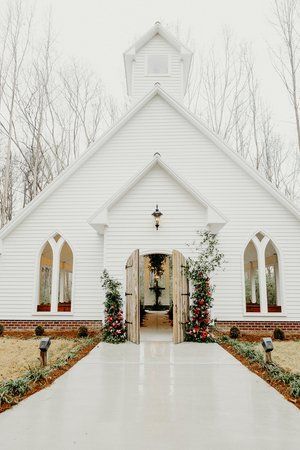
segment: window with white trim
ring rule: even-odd
[[[147,74],[150,75],[168,75],[169,73],[169,59],[168,55],[148,55],[147,60]]]
[[[244,269],[246,313],[281,313],[280,290],[280,270],[278,253],[274,244],[270,238],[259,232],[249,242],[244,252]]]
[[[69,245],[60,234],[55,234],[43,246],[39,263],[39,290],[37,308],[37,312],[71,312],[72,296],[73,261],[73,253]]]

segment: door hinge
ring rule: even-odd
[[[129,293],[125,292],[125,296],[131,296],[132,294],[133,293]]]
[[[125,324],[132,324],[132,322],[130,322],[126,320],[125,319]]]
[[[190,293],[183,293],[180,295],[185,296],[190,296]]]
[[[133,267],[132,263],[131,265],[127,265],[126,263],[125,268],[126,269]]]

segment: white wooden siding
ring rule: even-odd
[[[38,253],[43,242],[55,229],[68,240],[74,251],[75,264],[74,279],[75,286],[74,315],[69,319],[100,319],[103,310],[99,276],[103,267],[103,239],[87,223],[87,219],[108,199],[151,160],[155,152],[159,151],[167,164],[215,205],[230,221],[220,233],[220,241],[228,262],[225,271],[216,276],[217,286],[215,294],[215,313],[218,319],[243,320],[243,302],[242,287],[243,269],[242,258],[244,249],[252,234],[261,229],[269,235],[279,249],[284,269],[284,296],[283,301],[288,320],[300,320],[300,226],[296,218],[158,95],[156,96],[89,160],[13,231],[4,241],[4,253],[0,258],[0,318],[11,318],[26,319],[32,318],[35,273]],[[105,258],[112,272],[120,275],[125,258],[135,247],[144,248],[166,246],[182,250],[195,229],[201,212],[188,195],[163,173],[154,170],[119,202],[111,212],[111,225],[105,237],[107,245]],[[151,213],[157,200],[164,214],[161,229],[157,232],[152,227]],[[156,188],[160,184],[167,194],[165,198]],[[184,205],[189,206],[185,216],[179,212]],[[181,204],[176,212],[175,196]],[[171,223],[171,219],[179,220],[178,224]],[[120,247],[120,259],[117,255]]]
[[[188,251],[187,242],[191,242],[195,237],[197,231],[205,225],[206,217],[206,209],[199,203],[159,166],[155,166],[133,189],[112,208],[109,215],[110,224],[105,235],[105,267],[120,280],[124,282],[124,265],[133,248],[139,248],[141,253],[165,251],[171,253],[173,248],[178,249],[186,254]],[[151,216],[157,203],[163,214],[161,218],[161,224],[158,231],[154,228],[154,220]]]
[[[182,98],[183,87],[182,72],[182,64],[179,52],[158,34],[152,39],[137,52],[133,66],[132,93],[134,99],[139,99],[146,95],[153,87],[155,82],[159,82],[162,88],[175,98],[180,99]],[[169,60],[170,74],[161,76],[159,75],[147,75],[147,59],[148,55],[169,55]]]

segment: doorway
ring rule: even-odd
[[[141,341],[172,341],[173,302],[172,297],[172,257],[164,253],[153,253],[140,256],[140,325]]]
[[[126,290],[125,294],[126,300],[126,320],[128,340],[139,345],[142,331],[142,339],[153,340],[159,340],[163,335],[166,340],[171,340],[175,343],[184,342],[185,325],[189,317],[189,284],[185,273],[186,261],[183,254],[173,249],[172,254],[160,253],[152,253],[141,255],[138,249],[131,254],[126,263]]]

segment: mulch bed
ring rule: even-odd
[[[47,377],[46,379],[41,382],[37,383],[33,383],[29,391],[23,396],[18,398],[14,403],[10,404],[5,403],[0,406],[0,413],[1,413],[9,409],[16,404],[39,391],[49,386],[58,378],[66,372],[72,367],[80,360],[84,357],[101,341],[100,336],[98,341],[97,339],[92,345],[89,345],[81,349],[74,358],[68,360],[67,364],[61,368],[53,370]],[[60,333],[59,337],[67,337],[64,335],[62,336],[62,333]],[[31,336],[25,335],[32,338],[32,333],[30,333]],[[24,333],[22,333],[23,337],[24,339]]]
[[[219,343],[223,348],[231,354],[237,359],[251,371],[260,377],[264,380],[281,394],[289,401],[293,404],[300,409],[300,398],[296,399],[291,397],[289,390],[289,386],[286,386],[283,382],[277,381],[270,377],[269,373],[264,369],[257,363],[252,363],[246,358],[242,356],[232,348],[230,344],[224,343]],[[255,340],[249,342],[255,342],[260,340],[262,338]],[[244,338],[240,340],[245,340]]]

